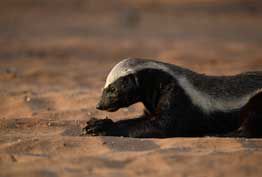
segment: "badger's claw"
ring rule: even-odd
[[[107,119],[100,119],[92,118],[85,124],[87,124],[82,130],[81,136],[86,135],[96,136],[100,135],[104,136],[106,135],[110,135],[110,131],[112,131],[114,127],[114,123],[111,119],[105,118]]]

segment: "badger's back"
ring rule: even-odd
[[[233,110],[239,109],[245,105],[251,97],[252,97],[262,90],[262,74],[261,70],[256,72],[247,72],[232,76],[208,76],[192,72],[185,72],[184,75],[178,77],[178,81],[182,87],[189,96],[194,104],[202,108],[206,112],[208,113],[216,111],[220,111],[227,112]]]
[[[119,78],[129,74],[138,72],[142,70],[148,69],[152,69],[157,70],[160,72],[164,72],[172,76],[190,99],[195,106],[199,107],[202,111],[206,113],[219,112],[229,112],[233,110],[239,109],[245,105],[248,101],[248,100],[262,89],[262,71],[252,72],[248,72],[232,76],[209,76],[197,73],[188,69],[171,64],[153,60],[133,58],[123,60],[116,65],[111,71],[108,76],[106,82],[105,87],[112,83]]]
[[[237,110],[244,106],[248,101],[252,97],[262,90],[262,71],[247,72],[235,75],[229,76],[208,76],[204,74],[200,74],[193,71],[192,70],[175,65],[151,60],[137,59],[140,64],[140,68],[143,68],[143,64],[144,65],[149,68],[150,67],[163,71],[172,75],[177,82],[189,97],[194,105],[199,107],[202,111],[206,113],[219,112],[228,112]]]
[[[214,97],[219,98],[230,98],[241,97],[251,93],[256,92],[260,89],[262,89],[262,74],[261,70],[256,72],[247,72],[232,76],[209,76],[198,74],[193,75],[189,75],[187,76],[190,81],[197,89],[202,90],[208,94]]]

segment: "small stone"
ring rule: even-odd
[[[129,112],[129,109],[127,108],[123,108],[124,113],[125,112]]]
[[[14,155],[10,154],[10,157],[13,162],[17,162],[17,160]]]
[[[80,121],[78,120],[74,120],[75,125],[79,125],[80,123]]]
[[[26,96],[25,99],[26,102],[30,102],[31,100],[32,99],[28,96]]]

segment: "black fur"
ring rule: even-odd
[[[115,136],[140,137],[165,137],[190,136],[223,135],[238,129],[242,125],[247,132],[255,128],[247,123],[241,123],[253,119],[248,116],[244,116],[240,109],[225,111],[214,111],[210,113],[206,113],[198,106],[193,104],[190,98],[181,87],[176,79],[169,73],[156,69],[144,69],[121,78],[111,84],[104,90],[100,101],[97,108],[102,110],[115,111],[122,107],[126,107],[137,102],[142,102],[146,109],[144,115],[138,118],[114,122],[109,119],[105,119],[101,120],[93,119],[89,121],[84,129],[84,134]],[[208,76],[198,74],[186,69],[171,65],[178,74],[182,73],[199,89],[217,98],[236,97],[242,96],[255,90],[262,87],[262,74],[249,73],[226,77]],[[240,114],[248,119],[241,120]],[[147,62],[143,60],[138,60],[137,63],[142,62]],[[257,103],[251,100],[252,106]],[[258,107],[251,106],[254,107],[257,111]]]
[[[241,126],[238,130],[237,132],[240,136],[249,137],[254,137],[259,138],[257,137],[262,137],[262,92],[260,92],[249,100],[249,102],[245,105],[241,111],[241,122],[242,122]]]

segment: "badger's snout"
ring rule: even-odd
[[[109,107],[104,105],[100,102],[96,105],[96,109],[101,110],[112,112],[116,111],[120,108],[116,107]]]
[[[122,77],[118,79],[109,85],[105,88],[103,88],[102,94],[99,101],[96,106],[96,108],[100,110],[112,112],[116,111],[121,108],[129,106],[134,103],[138,101],[138,96],[136,90],[137,90],[135,81],[134,76],[130,75],[129,75],[125,77]]]
[[[102,96],[102,97],[98,103],[97,102],[96,109],[106,111],[113,112],[118,110],[119,108],[120,107],[116,105],[118,104],[113,104],[113,101],[112,100]]]
[[[103,107],[102,103],[100,102],[102,101],[99,101],[96,106],[96,109],[103,110],[104,110]]]

